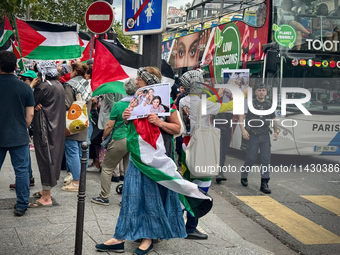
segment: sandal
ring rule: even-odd
[[[48,205],[44,205],[40,203],[40,202],[36,200],[36,201],[33,202],[28,205],[28,208],[32,208],[47,207],[51,207],[54,205],[52,204]]]
[[[35,193],[32,195],[34,198],[41,198],[42,196],[42,195],[39,191]]]

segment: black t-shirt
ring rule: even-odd
[[[253,113],[248,109],[248,111],[246,119],[246,123],[249,128],[253,131],[267,131],[269,126],[272,126],[272,122],[270,120],[276,117],[274,112],[268,115],[256,115]],[[267,110],[271,108],[272,104],[270,101],[266,100],[262,102],[260,102],[256,99],[253,100],[253,105],[256,110]],[[251,126],[247,124],[249,123]],[[256,126],[254,127],[250,127],[252,126]],[[248,121],[252,120],[251,121],[251,122]]]
[[[180,100],[188,95],[188,93],[186,92],[184,92],[179,95],[175,104],[177,108],[178,110],[179,108],[179,104]]]
[[[179,91],[179,87],[175,82],[171,88],[171,92],[170,95],[174,101],[176,99],[177,95],[177,94],[181,93]]]
[[[26,119],[26,107],[34,106],[35,104],[32,90],[29,85],[23,82],[18,79],[12,74],[0,74],[0,91],[1,89],[0,98],[0,147],[14,147],[19,146],[28,145],[29,139],[27,128]]]

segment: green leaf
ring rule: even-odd
[[[218,47],[221,47],[222,45],[223,40],[223,36],[221,36],[219,42],[218,43]]]
[[[289,43],[289,48],[293,48],[294,47],[294,43],[290,42],[292,43]]]
[[[273,30],[276,31],[277,31],[278,27],[278,25],[274,24],[273,25]]]

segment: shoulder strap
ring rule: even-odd
[[[124,122],[122,123],[116,128],[112,130],[112,134],[122,126],[125,124]]]

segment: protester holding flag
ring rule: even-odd
[[[88,129],[86,129],[77,133],[70,135],[66,137],[65,146],[65,153],[67,169],[72,175],[72,179],[69,179],[67,183],[61,189],[65,191],[69,191],[78,192],[81,167],[80,163],[82,151],[81,146],[82,142],[86,141],[87,137],[87,133]],[[89,82],[84,79],[85,74],[88,69],[87,65],[79,62],[71,64],[71,79],[65,83],[65,103],[66,111],[68,111],[75,100],[76,102],[76,95],[80,93],[81,100],[86,102],[87,108],[86,116],[89,116],[89,112],[91,109],[92,100],[91,102],[92,92]]]
[[[144,239],[139,247],[135,250],[134,254],[146,254],[153,249],[152,239],[161,239],[182,238],[186,237],[185,227],[180,202],[176,193],[148,177],[145,173],[153,169],[157,171],[152,164],[157,160],[156,154],[162,155],[165,161],[158,162],[160,169],[162,164],[166,167],[172,165],[176,166],[172,159],[165,156],[165,150],[162,137],[158,129],[162,129],[170,134],[176,134],[180,132],[180,124],[176,112],[172,112],[170,116],[164,122],[156,114],[149,114],[148,118],[138,119],[128,122],[131,113],[127,108],[123,114],[123,119],[128,123],[128,131],[127,144],[131,157],[125,178],[122,198],[121,209],[114,236],[109,240],[102,244],[96,244],[97,250],[104,251],[124,252],[124,240],[133,240]],[[136,82],[138,89],[149,85],[160,83],[162,77],[160,71],[154,67],[147,67],[138,69],[138,76]],[[143,152],[148,154],[149,162],[141,163],[144,159]],[[151,136],[158,137],[157,141],[148,141]],[[142,142],[140,135],[142,137],[151,144]],[[142,144],[138,145],[138,139]],[[157,146],[152,142],[157,142]],[[139,131],[143,130],[143,134]]]
[[[63,148],[65,145],[65,111],[64,107],[65,101],[65,92],[63,86],[58,82],[59,74],[56,63],[53,61],[41,61],[37,66],[40,83],[37,84],[34,89],[34,97],[36,105],[42,105],[38,108],[36,108],[33,121],[34,127],[33,139],[35,147],[35,151],[41,179],[42,187],[42,191],[32,195],[37,199],[29,205],[30,208],[34,208],[52,206],[52,202],[51,191],[52,187],[56,186],[60,175],[61,165],[63,157]]]

